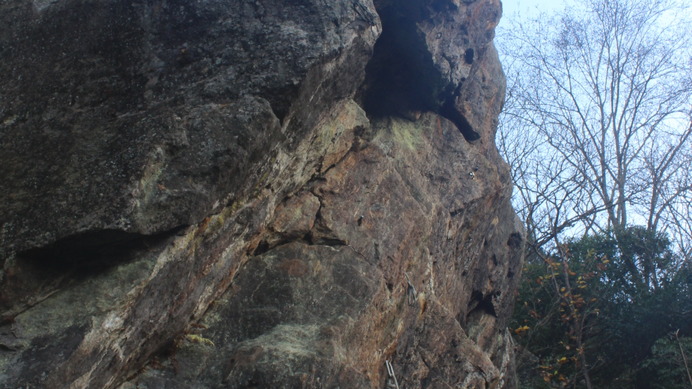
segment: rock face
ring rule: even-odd
[[[494,132],[504,93],[504,78],[491,39],[502,10],[498,0],[447,0],[241,1],[9,0],[0,5],[0,219],[0,387],[93,388],[386,388],[487,388],[514,387],[511,338],[504,332],[520,271],[523,236],[509,202],[511,187],[507,168],[494,147]]]

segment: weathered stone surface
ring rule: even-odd
[[[302,134],[314,115],[338,98],[348,97],[361,79],[363,67],[379,30],[372,5],[352,0],[330,4],[309,0],[286,3],[278,1],[205,2],[173,1],[131,2],[126,0],[38,2],[15,0],[2,4],[3,28],[0,33],[3,60],[0,64],[1,183],[0,214],[4,250],[24,251],[83,233],[104,230],[151,234],[194,223],[245,194],[249,181],[257,181],[279,143]],[[312,100],[309,110],[303,99]]]
[[[341,387],[346,388],[392,388],[386,365],[389,361],[401,388],[463,387],[468,388],[512,387],[512,344],[505,330],[521,263],[522,231],[511,208],[508,170],[494,148],[494,130],[504,91],[504,78],[490,39],[501,10],[497,0],[339,1],[177,1],[67,0],[59,2],[13,0],[0,6],[0,56],[12,59],[0,62],[0,208],[3,270],[0,274],[0,387],[151,388]]]
[[[415,123],[402,119],[387,119],[340,140],[349,142],[349,151],[333,166],[278,208],[295,210],[291,218],[277,211],[273,225],[292,225],[295,229],[281,229],[288,242],[274,239],[262,242],[222,298],[216,301],[197,326],[170,351],[174,355],[163,359],[123,388],[142,384],[152,387],[182,387],[193,381],[200,387],[383,387],[386,381],[385,359],[393,362],[401,387],[505,387],[512,346],[502,326],[510,314],[512,294],[507,292],[507,286],[515,287],[519,261],[516,245],[521,242],[520,227],[499,221],[512,218],[506,168],[495,165],[465,140],[452,123],[434,114],[426,114]],[[415,289],[415,295],[409,296],[408,278]],[[491,206],[504,201],[504,207]]]

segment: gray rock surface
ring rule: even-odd
[[[502,8],[497,0],[316,1],[238,1],[11,0],[0,4],[0,142],[0,388],[195,388],[304,387],[382,388],[394,385],[386,364],[390,363],[399,385],[406,388],[468,387],[513,387],[511,338],[504,332],[521,266],[522,231],[508,202],[511,192],[508,170],[494,147],[494,131],[504,92],[504,77],[491,41]]]
[[[348,97],[362,76],[362,69],[379,30],[373,6],[354,1],[335,2],[330,5],[308,0],[291,2],[211,1],[197,4],[186,1],[65,1],[55,2],[12,1],[3,3],[3,28],[0,33],[3,60],[0,66],[0,125],[2,129],[0,179],[3,184],[0,201],[5,249],[20,252],[84,233],[107,230],[150,235],[197,222],[243,195],[249,181],[257,181],[273,156],[273,148],[303,134],[313,117],[336,99]],[[316,103],[309,108],[301,101],[307,97]]]

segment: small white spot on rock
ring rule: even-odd
[[[102,328],[109,332],[112,332],[120,329],[123,327],[124,321],[120,316],[113,312],[108,315],[103,322]]]

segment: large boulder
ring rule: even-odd
[[[92,388],[349,387],[422,387],[513,387],[512,344],[505,330],[521,265],[522,231],[510,206],[511,186],[507,168],[494,146],[494,131],[504,92],[504,78],[491,40],[502,9],[498,0],[316,1],[237,1],[11,0],[0,5],[0,171],[0,264],[0,387]]]

